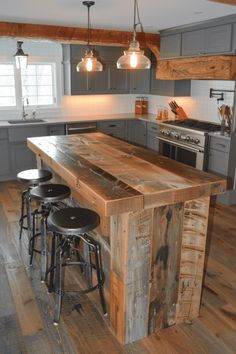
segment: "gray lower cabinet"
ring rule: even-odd
[[[165,58],[178,57],[181,55],[181,34],[172,34],[174,35],[170,35],[162,37],[161,36],[160,47],[160,52],[161,58]]]
[[[127,121],[127,134],[126,139],[128,142],[136,144],[142,146],[146,147],[146,124],[148,124],[144,121],[138,120],[129,120],[131,121]]]
[[[8,129],[8,141],[10,153],[11,165],[11,174],[12,178],[16,178],[17,173],[22,170],[26,169],[35,168],[36,164],[35,154],[27,147],[27,143],[26,141],[28,137],[48,136],[48,129],[47,124],[43,126],[23,127],[17,127]]]
[[[125,132],[126,122],[122,120],[120,121],[98,121],[97,123],[97,127],[98,131],[100,131],[104,133],[121,139],[125,140],[126,136]]]
[[[54,125],[49,125],[48,128],[48,135],[52,136],[61,135],[65,135],[65,130],[66,132],[65,125],[66,124],[56,124]]]
[[[159,125],[156,123],[151,123],[147,122],[147,135],[146,146],[147,148],[158,152],[159,150],[159,142],[158,138],[159,132]]]
[[[222,175],[227,176],[228,168],[229,155],[230,141],[231,140],[219,137],[211,136],[210,139],[209,149],[208,156],[208,172],[210,172]]]
[[[7,140],[0,140],[0,180],[4,180],[5,179],[10,175],[11,171],[11,163],[10,156],[9,145]]]

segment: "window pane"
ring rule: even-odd
[[[22,76],[22,81],[23,85],[35,85],[37,84],[37,80],[36,76],[32,76],[30,75],[28,76]]]
[[[15,106],[16,104],[15,97],[0,97],[0,105],[1,107],[8,106]]]
[[[50,76],[52,75],[52,72],[51,65],[37,65],[37,75],[40,76],[40,75],[43,76],[47,75]]]
[[[50,96],[39,96],[38,99],[38,104],[41,105],[39,104],[45,105],[49,105],[54,103],[53,100],[54,99]]]
[[[0,75],[14,75],[14,69],[13,65],[1,64],[0,67]]]
[[[0,76],[0,86],[14,86],[14,76]]]
[[[53,94],[54,90],[53,83],[53,68],[52,64],[35,64],[33,65],[29,64],[25,70],[22,70],[22,94],[24,97],[29,99],[29,105],[50,105],[54,104],[54,99]]]
[[[14,68],[13,64],[0,64],[0,105],[1,107],[8,106],[14,106],[16,105],[15,92],[15,83],[14,72]]]

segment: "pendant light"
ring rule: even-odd
[[[16,64],[16,68],[19,69],[25,69],[27,66],[28,54],[25,54],[23,50],[22,51],[22,46],[23,42],[21,41],[17,41],[17,51],[15,55],[14,54]]]
[[[124,55],[119,58],[117,62],[117,68],[120,69],[150,69],[151,65],[149,58],[144,55],[144,50],[143,52],[140,48],[139,43],[136,38],[136,29],[137,25],[140,25],[142,30],[142,25],[140,21],[139,16],[138,5],[137,0],[134,0],[134,17],[133,32],[133,36],[128,50],[124,51]],[[136,15],[137,13],[139,22],[137,24],[136,21]]]
[[[88,12],[88,27],[87,31],[88,35],[87,46],[88,47],[86,51],[84,56],[78,64],[77,63],[76,70],[79,72],[87,72],[102,71],[103,67],[101,63],[97,59],[94,55],[92,50],[90,47],[90,34],[91,30],[90,23],[90,7],[94,5],[96,3],[93,1],[83,1],[82,4],[86,6],[87,6]]]

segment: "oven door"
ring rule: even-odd
[[[158,137],[159,141],[159,152],[163,155],[172,159],[183,163],[196,168],[200,170],[204,170],[205,168],[205,162],[204,151],[202,148],[198,147],[188,146],[184,144],[177,142],[170,141],[169,139],[161,138],[163,137]]]

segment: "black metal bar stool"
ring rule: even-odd
[[[44,282],[46,278],[48,253],[47,248],[47,219],[50,212],[54,210],[54,211],[67,206],[59,202],[69,197],[71,193],[70,187],[62,184],[45,184],[34,187],[30,190],[29,194],[31,200],[35,200],[39,202],[39,206],[32,212],[33,220],[33,229],[32,235],[29,241],[30,265],[32,265],[33,260],[34,252],[39,252],[41,255],[41,281]],[[41,231],[37,234],[36,225],[37,215],[41,215],[41,225],[40,229]],[[35,238],[40,235],[41,245],[40,250],[35,249]]]
[[[50,288],[53,288],[55,292],[55,299],[54,322],[55,325],[59,324],[62,299],[62,297],[64,290],[62,286],[62,266],[79,265],[80,269],[84,267],[89,267],[96,270],[96,285],[90,285],[87,289],[75,291],[79,293],[87,293],[96,289],[99,289],[100,299],[104,315],[107,314],[103,289],[104,279],[104,274],[102,269],[100,245],[95,239],[88,234],[91,231],[99,225],[100,221],[99,215],[95,212],[91,210],[82,208],[67,208],[51,213],[48,218],[48,227],[53,233],[54,244],[53,249],[55,252],[51,259],[52,262],[50,270]],[[88,247],[90,255],[94,254],[94,264],[92,261],[92,257],[89,257],[90,261],[85,261],[81,255],[78,257],[79,248],[75,246],[78,240]],[[64,255],[68,253],[68,248],[71,250],[76,250],[77,259],[74,261],[70,258],[65,259]]]
[[[26,170],[22,171],[17,174],[17,180],[24,183],[28,185],[27,189],[22,192],[21,199],[21,215],[19,220],[20,228],[20,233],[19,237],[21,240],[22,234],[22,230],[24,229],[28,230],[28,236],[30,239],[31,235],[31,219],[30,198],[29,193],[31,189],[35,186],[39,185],[40,183],[49,181],[52,177],[52,173],[50,171],[41,169],[29,169],[31,170]],[[24,220],[27,216],[27,226],[24,226]]]

